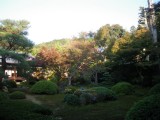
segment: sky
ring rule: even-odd
[[[0,20],[6,19],[19,20],[26,20],[30,22],[30,27],[28,30],[29,33],[28,38],[37,44],[54,40],[54,39],[71,38],[78,35],[81,32],[87,32],[91,31],[95,32],[102,26],[106,24],[120,24],[124,29],[129,30],[132,25],[137,26],[138,22],[139,7],[142,6],[147,7],[147,0],[0,0]],[[154,0],[155,3],[160,0]]]

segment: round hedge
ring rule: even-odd
[[[105,87],[94,87],[90,89],[93,95],[95,95],[97,101],[111,100],[115,100],[117,98],[115,92],[114,92],[111,90]]]
[[[25,99],[26,97],[24,92],[18,91],[14,91],[16,92],[13,92],[8,96],[12,99]]]
[[[160,94],[160,84],[157,84],[151,88],[149,92],[149,95],[158,94]]]
[[[134,93],[134,89],[133,85],[129,84],[131,83],[125,82],[120,82],[118,83],[111,87],[113,88],[110,88],[118,94],[127,95],[129,95]]]
[[[84,105],[87,104],[94,103],[94,96],[92,94],[88,93],[83,93],[79,96],[80,100],[80,103]]]
[[[35,94],[56,94],[58,90],[58,86],[54,83],[50,81],[48,81],[42,80],[44,81],[39,81],[31,87],[30,91]]]
[[[160,120],[160,94],[156,94],[158,95],[153,95],[145,98],[142,100],[141,100],[131,107],[131,108],[127,113],[125,120]]]
[[[67,86],[64,91],[65,94],[73,94],[77,89],[77,87],[73,86]]]
[[[0,92],[0,101],[6,100],[10,99],[9,98],[8,94],[4,92]]]
[[[70,105],[79,105],[80,103],[79,97],[73,94],[66,94],[64,97],[64,102],[65,102]]]

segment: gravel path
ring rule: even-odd
[[[26,99],[33,102],[34,103],[41,105],[42,104],[41,101],[37,100],[34,96],[30,95],[27,94],[26,97]]]

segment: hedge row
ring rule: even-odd
[[[115,93],[111,90],[107,88],[103,87],[92,87],[94,88],[83,90],[78,89],[72,94],[66,94],[64,98],[64,102],[65,102],[70,105],[74,105],[87,104],[98,102],[113,100],[117,100],[115,99],[117,98]]]

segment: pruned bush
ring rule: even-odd
[[[160,120],[160,94],[156,94],[158,95],[153,95],[145,98],[142,100],[141,100],[131,107],[131,108],[127,113],[126,118],[125,116],[125,120]]]
[[[95,95],[97,101],[113,100],[115,100],[117,98],[115,93],[111,90],[105,87],[94,87],[89,90],[91,90],[90,93],[91,91],[93,95]]]
[[[74,95],[80,96],[83,92],[82,90],[78,89],[75,91],[74,90]]]
[[[8,94],[4,92],[0,92],[0,101],[6,100],[10,99],[9,98]]]
[[[124,95],[129,95],[134,93],[134,89],[133,85],[129,84],[131,83],[125,82],[120,82],[118,83],[111,88],[114,92],[115,91],[117,94]]]
[[[150,95],[156,94],[160,94],[160,84],[158,84],[154,86],[150,89],[149,94]]]
[[[79,105],[80,103],[79,97],[73,94],[66,94],[64,98],[64,102],[65,102],[70,105]]]
[[[12,80],[9,80],[5,79],[4,81],[3,79],[2,85],[7,87],[8,88],[16,88],[17,86],[16,82]]]
[[[94,103],[103,101],[108,100],[108,101],[111,100],[116,100],[117,98],[116,94],[111,90],[105,87],[92,87],[94,88],[86,89],[78,89],[72,94],[66,94],[64,98],[64,100],[67,104],[71,105],[75,105],[82,104],[80,105],[92,104]]]
[[[84,105],[87,104],[94,103],[95,101],[94,100],[94,96],[92,94],[88,93],[82,93],[80,96],[80,103]]]
[[[65,94],[73,94],[77,89],[77,87],[73,86],[67,86],[64,91]]]
[[[10,93],[9,97],[12,99],[25,99],[26,97],[24,92],[19,91],[15,91],[15,92]]]
[[[48,81],[42,80],[44,81],[39,81],[31,87],[30,91],[35,94],[56,94],[58,91],[58,86],[54,83],[50,81]]]

